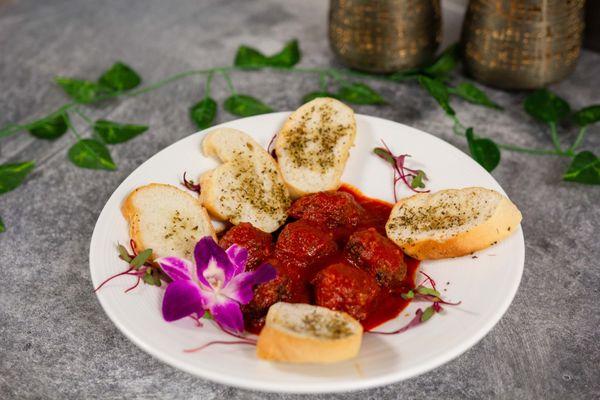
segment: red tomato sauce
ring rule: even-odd
[[[292,205],[289,218],[285,225],[272,235],[262,232],[246,223],[231,227],[220,239],[220,245],[225,248],[235,242],[249,251],[248,269],[253,269],[265,261],[277,269],[277,278],[255,288],[254,298],[249,304],[242,306],[246,328],[249,332],[260,333],[269,306],[279,301],[314,304],[349,313],[361,322],[365,330],[369,330],[397,316],[411,301],[402,299],[401,294],[414,288],[419,262],[407,256],[385,236],[385,225],[392,208],[392,204],[365,196],[354,187],[345,184],[337,191],[316,193],[297,199]]]

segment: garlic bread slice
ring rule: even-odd
[[[266,319],[265,325],[260,334],[257,345],[257,355],[260,359],[293,363],[333,363],[353,358],[358,354],[361,345],[363,330],[362,325],[348,314],[323,307],[299,303],[295,304],[280,302],[270,306]]]
[[[354,143],[356,134],[356,124],[353,110],[338,100],[331,98],[317,98],[303,105],[290,115],[277,135],[275,146],[276,155],[285,181],[292,197],[296,198],[306,194],[337,189],[341,183],[340,179],[349,156],[349,152]]]
[[[184,191],[170,185],[154,183],[137,188],[131,192],[122,204],[122,213],[129,224],[130,237],[134,240],[139,251],[150,247],[153,251],[152,258],[171,256],[192,259],[194,246],[203,236],[211,236],[216,239],[215,232],[206,210],[195,197]]]
[[[255,141],[248,135],[241,131],[229,128],[219,128],[208,133],[202,141],[203,154],[217,158],[223,163],[216,168],[203,174],[200,178],[201,190],[200,201],[215,218],[229,221],[235,225],[246,221],[262,231],[270,233],[279,228],[286,220],[291,201],[278,166],[274,159]]]
[[[488,247],[507,237],[515,232],[522,218],[520,211],[509,199],[496,191],[477,187],[443,190],[432,194],[422,193],[400,200],[393,208],[386,226],[387,236],[399,246],[409,256],[422,260],[463,256]]]

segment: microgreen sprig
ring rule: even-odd
[[[423,323],[430,319],[434,314],[439,313],[443,310],[442,305],[456,306],[461,304],[461,302],[449,302],[443,299],[439,291],[437,290],[435,281],[427,274],[422,271],[418,271],[425,276],[425,280],[413,289],[401,294],[402,298],[409,301],[423,301],[430,302],[433,304],[424,310],[420,308],[417,309],[413,318],[409,323],[393,331],[369,331],[366,333],[370,333],[386,335],[393,335],[402,333]],[[431,287],[424,286],[428,283]]]
[[[122,245],[118,243],[117,248],[120,259],[128,263],[129,267],[128,269],[110,276],[98,285],[93,291],[96,292],[109,282],[118,277],[127,275],[137,277],[135,284],[125,290],[125,294],[136,288],[141,281],[147,284],[161,287],[162,281],[169,282],[170,280],[164,273],[159,266],[151,261],[152,249],[146,249],[138,253],[134,241],[130,239],[130,246],[132,250],[132,254]]]
[[[411,157],[408,154],[394,155],[385,142],[382,140],[383,147],[378,147],[373,150],[374,153],[392,166],[394,172],[393,181],[394,201],[398,202],[397,189],[397,185],[401,182],[412,191],[416,193],[426,193],[430,190],[420,190],[425,188],[425,184],[424,181],[428,180],[427,176],[423,170],[416,170],[405,166],[406,158]]]
[[[201,186],[199,183],[195,183],[192,179],[187,179],[186,174],[188,173],[184,172],[182,180],[182,184],[189,190],[190,190],[199,194],[201,193]]]

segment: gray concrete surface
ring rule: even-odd
[[[54,142],[35,140],[26,133],[0,140],[0,162],[35,159],[39,166],[21,188],[0,197],[0,213],[9,229],[0,238],[0,399],[176,398],[189,399],[293,399],[303,397],[249,392],[204,381],[160,363],[130,343],[106,317],[92,292],[88,266],[88,245],[97,216],[112,191],[137,166],[160,149],[194,131],[187,115],[187,107],[201,95],[201,81],[191,77],[145,96],[91,109],[90,116],[150,123],[150,132],[124,145],[111,147],[119,168],[115,173],[77,169],[66,160],[66,152],[74,139],[69,134]],[[404,382],[364,392],[315,396],[319,399],[565,399],[600,398],[600,292],[600,188],[563,182],[559,179],[568,161],[554,157],[538,157],[506,152],[494,175],[525,214],[523,225],[527,247],[525,271],[519,292],[503,320],[478,344],[457,359],[429,373]],[[130,63],[149,83],[181,70],[229,64],[239,43],[249,43],[271,52],[289,38],[298,37],[304,52],[303,66],[321,66],[334,63],[326,38],[326,1],[162,0],[95,1],[51,0],[0,0],[0,125],[30,120],[58,107],[67,99],[51,81],[56,74],[94,78],[117,58]],[[495,112],[456,101],[459,116],[485,135],[507,143],[540,147],[551,146],[545,129],[530,119],[521,108],[524,94],[489,90],[491,97],[506,107],[506,112]],[[452,135],[450,123],[428,97],[413,83],[398,85],[372,83],[391,103],[384,107],[355,107],[357,111],[405,123],[435,134],[465,150],[465,142]],[[233,74],[237,91],[254,94],[278,110],[295,109],[302,94],[317,87],[316,76],[254,72]],[[577,107],[600,102],[600,54],[584,52],[574,75],[551,87]],[[593,128],[584,146],[599,151],[600,125]],[[221,81],[215,83],[215,97],[223,99],[228,91]],[[221,111],[218,122],[235,118]],[[573,132],[562,139],[573,141]]]

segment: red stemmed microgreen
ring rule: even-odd
[[[104,280],[99,286],[94,289],[94,293],[110,281],[118,277],[127,275],[136,277],[137,279],[135,284],[125,290],[125,294],[136,288],[142,280],[149,285],[161,286],[161,281],[169,282],[169,278],[161,271],[159,266],[149,261],[152,254],[152,249],[146,249],[138,253],[136,247],[135,242],[131,239],[130,244],[132,251],[131,255],[124,246],[119,244],[117,248],[119,254],[119,258],[129,264],[129,268],[126,270],[113,275]]]
[[[228,340],[230,341],[222,340],[210,341],[198,347],[184,350],[184,352],[189,353],[199,351],[211,346],[216,345],[232,345],[237,344],[252,345],[256,346],[257,340],[246,336],[229,331],[217,323],[216,326],[228,335],[236,338],[239,340]]]
[[[277,160],[277,155],[274,147],[277,136],[277,134],[275,134],[271,139],[269,143],[267,148],[267,152],[276,160]]]
[[[186,176],[186,172],[184,172],[182,182],[183,185],[188,189],[199,194],[200,194],[201,190],[201,187],[199,183],[195,183],[194,181],[190,179],[188,180]]]
[[[374,153],[392,166],[394,173],[393,184],[395,201],[398,201],[397,192],[397,185],[401,182],[412,191],[418,193],[426,193],[430,190],[420,190],[425,188],[425,184],[424,181],[429,180],[423,170],[417,170],[410,168],[405,165],[407,159],[411,155],[405,154],[395,156],[383,140],[382,141],[383,147],[378,147],[372,150]]]
[[[406,300],[426,301],[432,303],[432,305],[423,310],[421,308],[417,309],[414,317],[408,324],[396,330],[388,332],[378,331],[369,331],[369,333],[381,334],[385,335],[400,334],[429,320],[433,315],[442,311],[442,304],[446,305],[455,306],[461,304],[461,302],[452,303],[442,299],[440,294],[436,287],[435,281],[427,274],[422,271],[419,272],[425,276],[425,280],[415,288],[400,295]],[[431,287],[423,286],[428,283]]]

